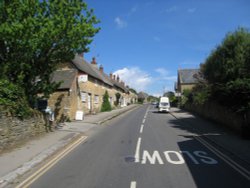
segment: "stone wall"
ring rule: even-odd
[[[5,113],[1,112],[0,115],[0,152],[1,152],[6,149],[9,149],[16,146],[21,144],[33,137],[40,135],[46,132],[46,130],[45,121],[43,116],[40,112],[36,112],[33,116],[32,118],[21,120],[15,117],[7,116]]]
[[[232,112],[228,109],[227,108],[222,106],[215,103],[210,102],[202,105],[187,104],[185,105],[185,109],[186,109],[204,117],[208,119],[212,120],[233,130],[239,133],[244,134],[250,134],[250,114],[247,114],[245,119],[241,116],[237,114]]]

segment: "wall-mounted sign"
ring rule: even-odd
[[[78,82],[87,82],[88,80],[88,75],[79,75],[78,80]]]

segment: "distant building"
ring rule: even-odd
[[[198,69],[181,69],[177,71],[179,72],[178,73],[177,84],[176,82],[175,87],[176,93],[183,93],[184,90],[190,90],[198,83],[198,79],[197,78],[199,77],[200,73],[199,74],[200,70]]]

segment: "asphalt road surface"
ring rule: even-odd
[[[34,182],[30,187],[35,188],[103,188],[193,188],[197,187],[202,188],[239,188],[250,188],[250,177],[245,174],[243,169],[237,168],[237,161],[231,161],[218,150],[211,145],[200,135],[193,134],[186,129],[184,123],[174,118],[171,114],[161,113],[157,113],[157,109],[150,105],[143,105],[143,106],[125,114],[107,123],[90,136],[75,149],[58,162]]]

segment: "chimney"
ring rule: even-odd
[[[104,69],[103,67],[104,66],[100,65],[99,70],[102,74]]]
[[[98,69],[97,63],[95,57],[93,57],[91,63],[92,66]]]
[[[113,80],[116,80],[116,75],[113,75]]]
[[[97,65],[95,57],[93,57],[91,63],[93,65]]]
[[[114,74],[110,73],[110,79],[113,79],[113,75]]]
[[[119,79],[119,75],[117,75],[117,82],[119,82],[120,78]]]

